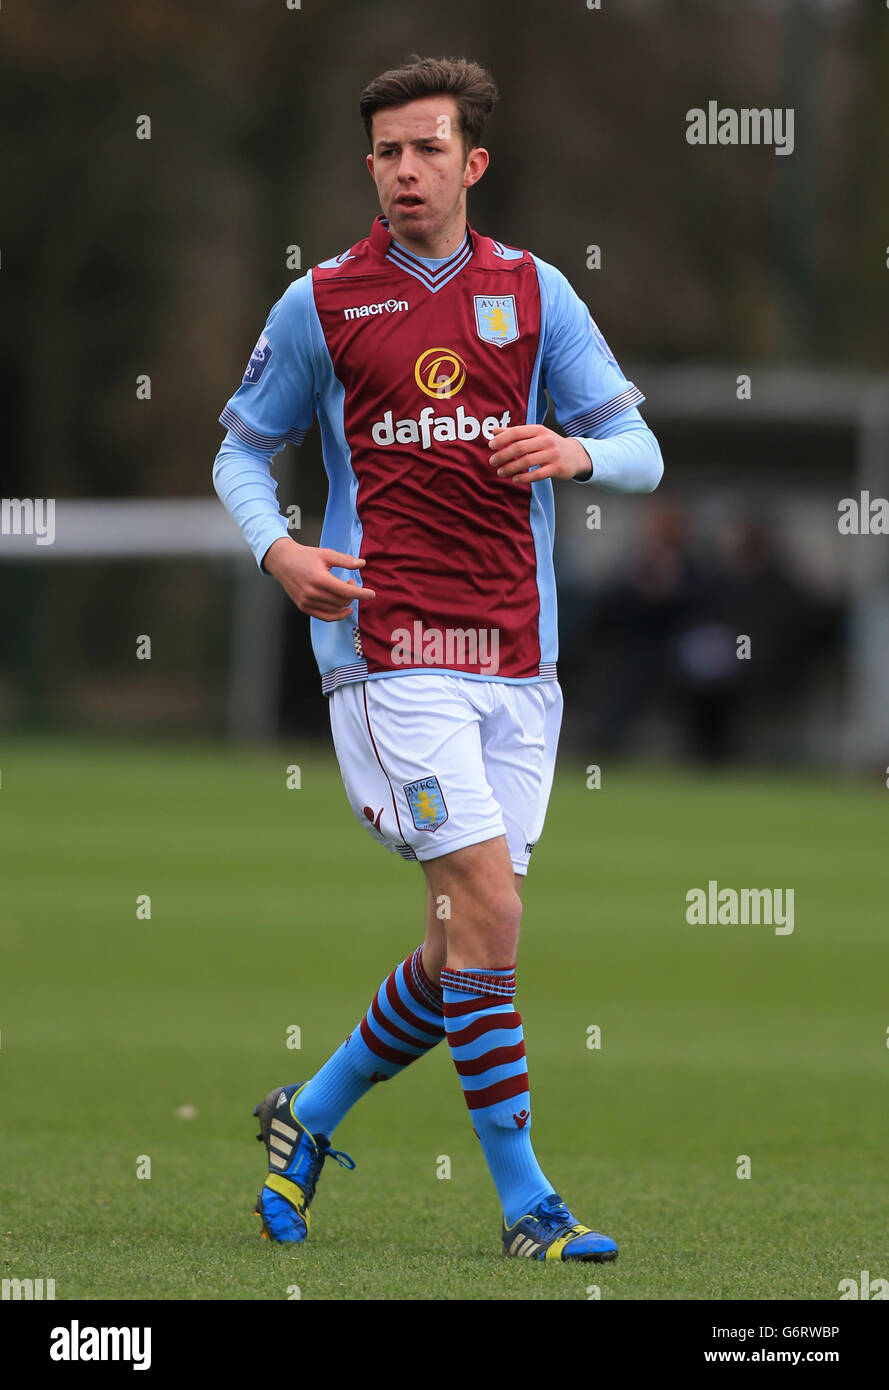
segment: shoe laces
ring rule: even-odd
[[[356,1166],[355,1162],[349,1155],[342,1151],[337,1151],[328,1145],[322,1146],[323,1150],[323,1158],[330,1157],[336,1159],[339,1166],[353,1171]]]
[[[332,1148],[326,1135],[314,1135],[313,1139],[315,1144],[315,1154],[310,1158],[304,1186],[305,1196],[310,1201],[313,1196],[325,1159],[331,1157],[335,1159],[340,1167],[353,1170],[356,1165],[354,1160],[347,1154]]]
[[[556,1237],[561,1234],[574,1229],[576,1223],[564,1201],[560,1200],[545,1199],[540,1208],[539,1223]]]

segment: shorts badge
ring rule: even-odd
[[[446,822],[449,815],[443,796],[439,782],[436,776],[431,775],[403,785],[415,828],[422,831],[434,831]]]

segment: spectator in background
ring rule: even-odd
[[[697,761],[717,765],[743,752],[743,730],[749,721],[786,709],[810,677],[813,661],[831,639],[830,611],[796,581],[767,524],[750,516],[733,523],[725,534],[720,558],[699,558],[691,549],[687,519],[677,506],[661,504],[648,511],[638,547],[626,570],[602,595],[596,629],[610,651],[611,662],[605,661],[601,701],[594,719],[595,746],[612,753],[630,752],[641,720],[651,708],[673,710],[683,730],[687,753]]]
[[[704,578],[689,549],[687,520],[676,505],[662,504],[649,507],[644,518],[639,545],[626,570],[602,595],[598,616],[598,627],[613,651],[613,664],[606,671],[600,705],[593,724],[596,744],[614,753],[627,751],[635,727],[650,705],[662,699],[664,690],[673,684],[676,642],[701,616]]]
[[[689,686],[690,706],[698,736],[699,751],[717,761],[739,752],[740,714],[745,721],[788,710],[812,676],[812,668],[820,653],[828,646],[835,626],[830,608],[801,584],[792,572],[788,556],[779,550],[774,532],[764,521],[749,515],[732,523],[724,535],[722,559],[713,577],[709,606],[714,620],[730,639],[734,679],[726,679],[722,704],[707,710],[700,681],[695,694],[693,681]]]

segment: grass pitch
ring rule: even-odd
[[[250,1109],[272,1085],[310,1076],[362,1015],[382,977],[422,939],[422,872],[379,850],[351,815],[333,758],[288,750],[254,755],[211,748],[38,744],[7,749],[0,768],[0,1116],[0,1272],[4,1278],[55,1278],[57,1298],[252,1299],[440,1299],[695,1299],[836,1298],[840,1278],[887,1277],[887,1028],[886,789],[824,780],[606,769],[601,790],[586,790],[583,769],[563,760],[527,887],[518,983],[532,1080],[535,1146],[545,1171],[580,1219],[616,1237],[622,1252],[615,1266],[548,1266],[501,1258],[498,1205],[445,1046],[370,1094],[345,1118],[333,1141],[358,1161],[353,1174],[326,1164],[305,1248],[270,1248],[250,1210],[266,1168]],[[795,889],[794,933],[780,936],[768,925],[688,925],[685,894],[713,878],[720,886]],[[300,764],[301,789],[286,789],[286,767]],[[139,895],[150,896],[150,920],[136,915]],[[601,1047],[588,1048],[591,1026],[601,1029]]]

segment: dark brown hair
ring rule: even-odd
[[[373,116],[380,110],[399,106],[429,96],[449,95],[454,97],[458,108],[460,129],[466,157],[481,141],[485,123],[500,95],[490,74],[477,63],[463,58],[424,58],[412,53],[407,62],[376,77],[365,89],[361,97],[359,107],[370,145],[373,151],[372,126]]]

